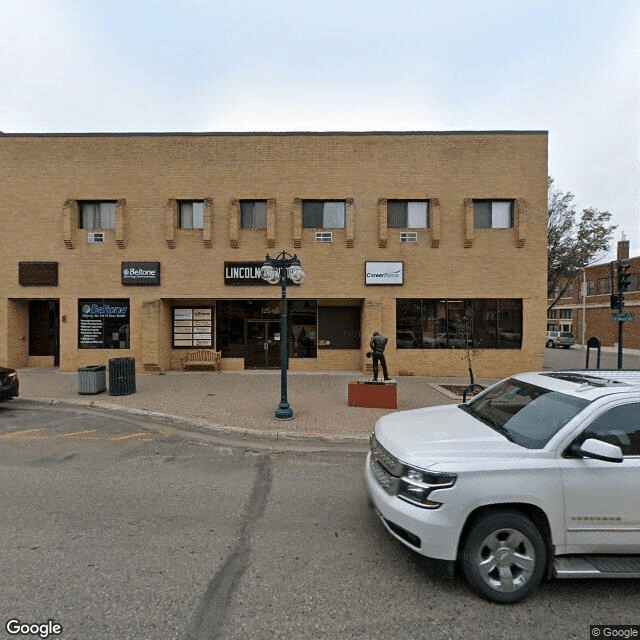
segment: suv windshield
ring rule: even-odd
[[[464,410],[502,434],[511,441],[525,447],[535,449],[543,448],[550,439],[555,434],[584,408],[588,405],[589,401],[512,379],[506,379],[487,392],[480,395],[465,405],[461,405]]]

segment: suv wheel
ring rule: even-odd
[[[470,585],[480,596],[497,603],[512,603],[524,599],[532,593],[543,577],[546,561],[546,549],[544,539],[531,520],[517,512],[507,511],[488,513],[478,519],[472,527],[464,545],[462,557],[462,569]]]
[[[552,340],[548,340],[546,346],[549,348],[554,348],[554,342]]]

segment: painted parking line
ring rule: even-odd
[[[151,434],[147,432],[140,432],[138,433],[125,435],[113,437],[112,440],[119,441],[141,438],[146,439],[153,442],[153,438]]]
[[[30,429],[12,432],[5,434],[0,435],[0,440],[19,439],[25,439],[33,436],[27,435],[37,432],[43,431],[47,428],[33,428],[35,429]]]
[[[99,431],[99,429],[91,429],[87,430],[78,432],[69,432],[62,434],[54,436],[52,437],[70,438],[72,437],[83,436],[90,433],[94,433]]]
[[[84,438],[101,431],[99,428],[89,429],[73,432],[67,432],[59,434],[51,433],[49,427],[20,430],[4,434],[0,434],[0,441],[17,440],[40,440]],[[173,437],[174,433],[162,431],[152,432],[145,431],[131,434],[118,435],[109,439],[113,441],[126,441],[136,439],[144,439],[150,442],[154,442],[154,437],[161,436],[167,438]],[[41,433],[46,431],[50,433]]]

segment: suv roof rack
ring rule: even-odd
[[[583,370],[570,370],[564,371],[544,372],[543,375],[566,381],[597,387],[610,387],[618,385],[640,386],[640,370],[600,370],[587,369]]]

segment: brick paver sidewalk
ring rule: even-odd
[[[172,416],[203,428],[239,435],[298,438],[340,441],[366,442],[377,418],[393,410],[350,407],[347,402],[349,380],[364,380],[363,373],[288,373],[288,400],[294,412],[294,419],[289,421],[275,421],[274,413],[280,401],[280,372],[200,372],[136,373],[136,394],[124,396],[110,396],[108,392],[92,395],[79,395],[78,374],[61,372],[52,368],[26,368],[19,370],[20,398],[49,401],[61,401],[153,415]],[[436,381],[430,377],[398,377],[398,410],[455,402],[456,398],[439,389]],[[447,380],[451,383],[465,383],[465,380]]]

